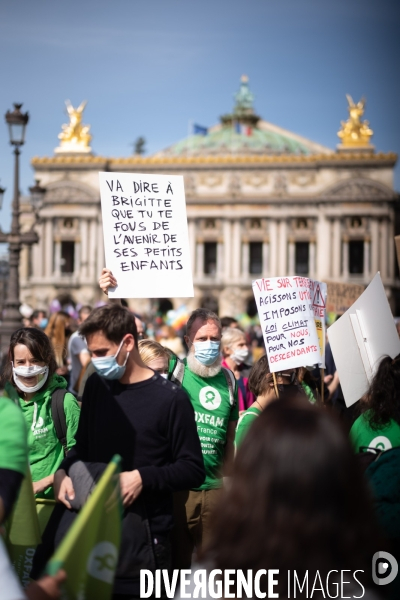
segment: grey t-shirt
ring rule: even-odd
[[[79,356],[82,351],[89,353],[87,347],[86,343],[83,338],[79,336],[78,332],[74,332],[71,336],[68,345],[68,353],[71,362],[71,366],[69,388],[68,388],[70,392],[75,393],[74,387],[79,378],[82,368]]]

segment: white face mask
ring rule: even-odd
[[[245,362],[249,355],[249,350],[246,348],[241,348],[243,349],[238,349],[233,352],[230,356],[231,359],[238,365],[243,364],[241,363]]]
[[[12,362],[13,378],[15,383],[20,390],[26,393],[34,393],[42,388],[46,382],[48,377],[49,368],[46,366],[41,367],[34,365],[27,367],[20,366],[15,368]],[[33,386],[28,386],[21,382],[20,377],[25,378],[37,378],[37,383]]]

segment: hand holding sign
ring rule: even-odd
[[[107,295],[108,295],[108,290],[111,288],[115,288],[117,285],[117,281],[116,279],[110,270],[106,268],[103,268],[99,280],[99,285],[103,292]]]

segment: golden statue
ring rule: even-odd
[[[66,100],[66,104],[67,110],[70,120],[69,124],[62,124],[62,132],[57,136],[61,141],[59,147],[55,149],[55,153],[90,153],[91,149],[89,145],[92,137],[89,133],[90,126],[86,125],[82,125],[82,113],[88,101],[83,101],[78,108],[74,108],[69,100]]]
[[[374,132],[369,127],[369,123],[366,119],[363,123],[360,119],[364,113],[365,101],[363,97],[356,105],[350,95],[346,94],[349,106],[348,107],[350,118],[345,122],[341,121],[342,129],[337,134],[342,141],[342,146],[352,148],[371,146],[370,143],[370,139]]]

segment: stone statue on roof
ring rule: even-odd
[[[370,139],[374,132],[369,127],[369,122],[366,120],[361,123],[361,118],[364,113],[365,105],[366,101],[363,97],[356,105],[349,94],[346,94],[348,102],[349,119],[345,122],[341,121],[342,129],[337,134],[342,141],[342,146],[352,148],[365,147],[370,146]]]
[[[88,101],[83,101],[78,108],[74,108],[69,100],[65,101],[70,121],[69,124],[62,124],[62,132],[57,136],[60,140],[60,146],[54,150],[57,153],[90,153],[91,149],[89,145],[92,138],[89,132],[90,126],[86,125],[82,125],[82,119],[83,111]]]

